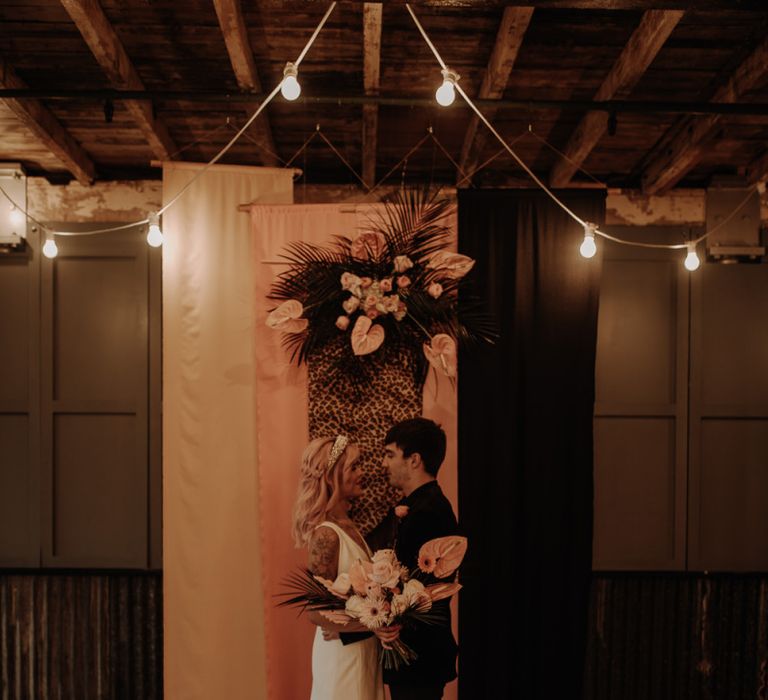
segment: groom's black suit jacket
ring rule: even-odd
[[[401,519],[396,518],[393,509],[371,535],[369,540],[374,548],[393,545],[398,559],[411,571],[417,567],[418,553],[422,545],[432,539],[456,534],[458,530],[457,521],[450,504],[436,481],[431,481],[415,490],[400,503],[408,507],[408,514]],[[447,625],[421,625],[417,628],[403,628],[400,638],[418,654],[418,658],[409,665],[402,667],[397,671],[384,670],[384,682],[390,685],[434,685],[448,682],[456,678],[456,664],[457,646],[451,630],[449,600],[434,604],[446,615]]]

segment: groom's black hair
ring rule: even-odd
[[[393,443],[402,450],[404,458],[417,452],[421,457],[426,472],[435,477],[445,457],[446,449],[446,435],[442,428],[433,421],[422,417],[418,417],[399,422],[390,429],[385,438],[385,445]]]

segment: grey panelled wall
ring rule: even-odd
[[[52,260],[42,257],[39,232],[30,231],[27,254],[0,259],[0,540],[0,566],[17,567],[141,569],[161,567],[160,386],[160,251],[148,248],[141,229],[103,235],[56,237],[60,255]]]
[[[40,514],[39,483],[40,474],[39,401],[39,325],[40,285],[39,265],[34,265],[27,255],[0,258],[0,565],[19,566],[39,566]]]
[[[690,567],[705,570],[768,570],[768,265],[708,265],[692,282],[691,349],[691,459],[689,529],[690,535]]]
[[[597,344],[595,434],[595,509],[594,568],[604,570],[633,570],[768,571],[768,277],[768,265],[728,265],[705,263],[693,274],[683,269],[681,251],[658,251],[606,243]],[[623,228],[616,233],[637,240],[680,243],[683,230]]]
[[[0,699],[45,698],[51,700],[161,700],[163,693],[162,660],[162,580],[160,574],[0,574]]]
[[[594,567],[600,569],[679,570],[685,568],[685,492],[687,441],[688,274],[669,252],[606,244],[600,298],[596,368],[595,445],[595,508]],[[679,232],[661,232],[661,237],[679,240]]]
[[[596,574],[592,585],[584,691],[584,700],[765,700],[768,696],[768,577],[762,575],[634,574]]]

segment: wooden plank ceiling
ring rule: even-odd
[[[768,176],[768,6],[757,0],[531,0],[528,5],[478,0],[418,0],[411,5],[450,68],[460,73],[461,85],[537,174],[556,188],[596,182],[660,193],[673,187],[706,185],[714,175],[736,175],[754,183]],[[329,5],[317,2],[257,0],[6,0],[0,6],[0,161],[21,161],[31,174],[81,180],[159,177],[151,161],[170,159],[209,161],[279,81],[286,61],[294,61]],[[340,2],[299,68],[303,97],[291,104],[278,96],[221,162],[282,167],[318,129],[334,146],[317,137],[293,161],[310,183],[375,183],[392,170],[389,182],[435,182],[477,187],[529,185],[522,171],[497,143],[459,99],[451,108],[437,107],[432,97],[441,80],[439,67],[401,2]],[[431,130],[431,136],[402,163],[403,157]]]

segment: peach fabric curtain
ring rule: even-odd
[[[252,201],[292,202],[292,170],[215,165],[199,178],[163,218],[163,392],[164,673],[165,695],[169,700],[258,699],[266,698],[266,679],[261,547],[258,525],[256,417],[254,394],[254,273],[249,218],[237,208]],[[203,167],[195,164],[166,164],[163,171],[163,198],[166,203]]]
[[[300,456],[308,440],[306,370],[289,364],[289,355],[281,345],[281,335],[264,326],[268,310],[275,305],[266,298],[271,283],[282,268],[279,256],[287,242],[297,240],[326,245],[334,234],[353,235],[364,222],[371,205],[314,205],[270,206],[258,205],[251,208],[256,298],[256,368],[258,455],[260,501],[262,568],[268,697],[272,700],[308,698],[311,685],[310,659],[313,628],[292,609],[276,608],[274,596],[282,590],[281,581],[288,572],[306,564],[306,550],[295,550],[290,534],[291,513],[297,487]],[[440,474],[440,483],[456,509],[457,505],[456,443],[456,395],[447,380],[440,379],[437,386],[431,373],[424,390],[424,414],[441,422],[448,436],[448,456]],[[447,700],[456,697],[455,682],[445,695]],[[455,230],[455,214],[451,219]]]

